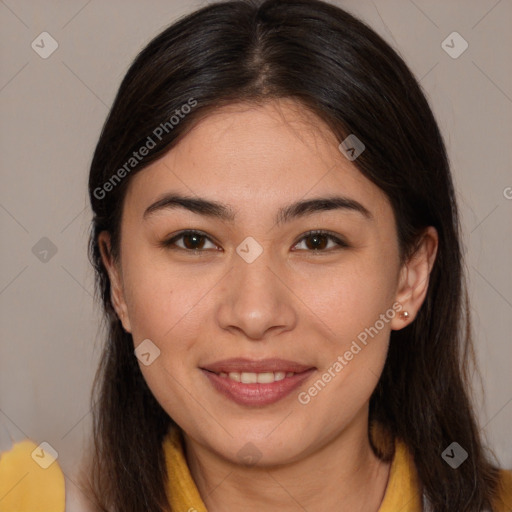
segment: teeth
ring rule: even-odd
[[[220,372],[219,375],[221,377],[226,377],[237,382],[241,382],[245,384],[261,383],[264,384],[271,383],[282,380],[286,377],[291,377],[296,374],[293,372],[283,372],[279,371],[277,372],[263,372],[259,373],[249,372],[230,372],[229,374],[225,372]]]
[[[257,374],[255,373],[242,372],[241,375],[241,382],[245,384],[248,384],[257,383]]]
[[[257,382],[265,384],[274,382],[274,373],[270,372],[265,372],[267,373],[258,373],[257,376]]]

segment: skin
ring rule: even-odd
[[[120,261],[110,258],[108,232],[100,235],[103,260],[111,278],[113,304],[126,330],[132,334],[135,348],[148,337],[162,352],[150,366],[139,366],[156,399],[185,432],[187,463],[209,511],[273,511],[378,510],[386,489],[390,466],[375,457],[368,440],[368,402],[383,369],[391,330],[403,328],[413,320],[425,297],[438,243],[435,228],[427,228],[415,256],[401,267],[393,211],[385,194],[364,176],[338,149],[339,141],[321,120],[291,100],[274,100],[263,105],[235,104],[218,110],[204,118],[164,157],[132,177],[125,200],[121,225]],[[257,359],[279,357],[316,367],[315,374],[296,391],[276,403],[260,407],[240,406],[217,392],[199,367],[230,357]],[[410,316],[403,320],[397,313],[306,406],[298,401],[297,392],[307,390],[350,346],[360,332],[373,324],[398,301]],[[144,210],[168,191],[223,202],[235,212],[235,221],[221,221],[180,208],[159,210],[143,220]],[[298,200],[335,195],[345,196],[361,203],[373,215],[370,220],[357,211],[339,209],[312,213],[278,225],[273,221],[278,208]],[[185,229],[198,229],[208,236],[194,245],[204,252],[183,249],[186,239],[177,239],[175,249],[158,244]],[[258,241],[264,252],[249,264],[235,250],[248,235]],[[329,238],[320,239],[320,250],[305,232],[322,228],[345,240],[349,247],[339,247]],[[254,466],[244,465],[237,452],[248,443],[255,444],[262,456]]]

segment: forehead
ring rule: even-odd
[[[389,207],[384,193],[362,174],[355,165],[343,156],[338,147],[340,141],[321,119],[297,102],[287,99],[258,105],[242,103],[229,105],[213,111],[203,118],[163,157],[132,177],[126,201],[139,211],[164,192],[173,191],[210,198],[233,206],[235,211],[256,213],[255,207],[276,210],[283,204],[314,196],[337,193],[350,196],[354,200],[369,204],[379,214]]]
[[[274,168],[280,162],[280,170],[287,169],[291,165],[296,167],[298,161],[305,158],[305,163],[314,163],[316,168],[321,161],[326,165],[333,162],[333,157],[338,158],[337,143],[336,137],[322,120],[299,103],[290,99],[281,99],[267,102],[262,104],[238,103],[225,106],[214,111],[197,123],[191,132],[169,154],[171,160],[184,156],[191,161],[208,161],[210,167],[224,166],[227,161],[234,168],[241,168],[250,164],[252,171],[259,166],[263,170],[270,162]]]

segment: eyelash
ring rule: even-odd
[[[187,235],[198,235],[213,243],[214,243],[205,233],[195,230],[185,230],[180,232],[171,238],[163,241],[160,245],[165,248],[173,250],[180,250],[195,254],[199,254],[208,250],[206,249],[189,249],[181,247],[175,245],[175,242]],[[322,236],[333,241],[341,248],[348,248],[349,244],[330,232],[325,230],[312,230],[303,234],[299,240],[294,245],[294,246],[306,239],[315,236]],[[332,251],[332,247],[331,249],[321,249],[305,250],[309,253],[316,254],[328,252]]]

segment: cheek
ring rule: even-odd
[[[360,254],[355,253],[338,265],[328,268],[303,267],[301,277],[294,282],[293,288],[306,305],[314,318],[320,319],[326,328],[327,335],[343,344],[366,328],[374,325],[377,320],[393,306],[396,290],[396,282],[394,256],[383,251],[375,257],[372,253]]]
[[[383,250],[379,254],[367,252],[347,259],[344,263],[328,272],[317,272],[317,276],[305,276],[300,294],[308,298],[307,304],[315,314],[311,318],[318,318],[322,322],[316,322],[324,331],[325,335],[319,340],[317,348],[319,375],[312,388],[304,389],[303,402],[314,399],[319,407],[341,407],[345,415],[350,408],[356,409],[369,398],[376,385],[385,362],[389,340],[390,324],[396,313],[392,306],[394,302],[396,286],[395,265],[395,256],[392,252]]]
[[[149,366],[139,363],[143,376],[153,395],[167,413],[180,423],[189,418],[201,417],[201,412],[190,397],[194,375],[190,370],[196,366],[197,355],[194,346],[198,336],[197,331],[202,322],[197,320],[205,314],[206,301],[201,299],[207,291],[208,282],[199,283],[197,277],[181,271],[175,266],[160,263],[153,258],[144,257],[144,253],[125,259],[125,290],[134,343],[135,347],[144,340],[149,339],[159,348],[160,354]]]
[[[172,264],[163,257],[141,251],[124,260],[125,275],[124,280],[127,305],[133,335],[135,342],[148,338],[153,339],[159,344],[177,343],[177,340],[186,340],[187,336],[176,336],[176,333],[188,328],[192,319],[197,317],[200,313],[204,304],[202,298],[215,283],[213,277],[209,278],[206,274],[200,278],[201,273]]]

